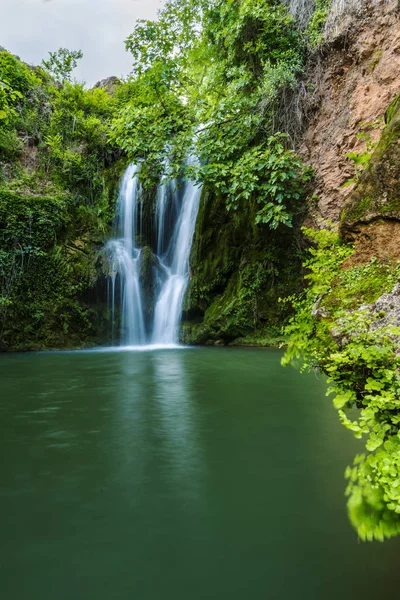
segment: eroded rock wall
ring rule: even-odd
[[[354,185],[346,185],[355,173],[354,163],[346,155],[353,152],[360,153],[366,151],[366,131],[371,143],[378,140],[384,125],[383,117],[387,108],[400,89],[400,21],[399,4],[397,0],[334,0],[332,11],[327,23],[326,40],[316,64],[313,64],[307,86],[314,98],[316,109],[306,130],[300,152],[304,160],[315,168],[317,175],[314,193],[318,200],[311,213],[315,221],[322,219],[337,222],[344,207],[353,193]]]

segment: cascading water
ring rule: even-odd
[[[111,314],[113,338],[114,338],[115,323],[120,322],[119,344],[126,346],[138,346],[147,344],[162,345],[170,345],[177,344],[179,340],[179,330],[184,296],[189,280],[189,259],[202,188],[191,181],[167,183],[158,187],[153,221],[151,225],[152,241],[143,249],[143,200],[138,179],[138,169],[136,165],[129,165],[122,179],[117,206],[113,239],[109,241],[105,249],[109,267],[109,299]],[[152,267],[146,271],[144,254],[152,256]],[[151,285],[144,285],[144,276],[152,278]],[[155,290],[152,298],[148,298],[148,289]],[[151,311],[146,310],[149,303],[154,304]],[[146,319],[148,312],[151,317]]]
[[[145,330],[141,292],[139,281],[139,264],[141,252],[136,246],[136,236],[138,200],[140,190],[136,165],[130,165],[125,172],[121,184],[117,206],[117,213],[114,229],[116,237],[108,243],[106,249],[110,259],[111,273],[111,301],[113,336],[114,332],[116,285],[117,276],[119,281],[119,292],[121,315],[121,344],[126,345],[141,345],[145,343]]]
[[[164,257],[158,256],[166,274],[165,282],[161,287],[155,308],[152,338],[152,343],[171,344],[178,341],[181,312],[183,299],[189,279],[189,259],[199,204],[201,189],[191,181],[187,181],[184,186],[182,203],[178,218],[176,222],[170,244]]]

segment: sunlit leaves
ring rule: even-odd
[[[350,518],[362,539],[369,540],[375,539],[382,540],[400,532],[400,489],[400,447],[399,442],[400,420],[400,382],[399,327],[381,321],[384,315],[372,311],[365,301],[375,301],[380,294],[391,291],[400,274],[400,265],[380,264],[376,258],[366,265],[343,270],[343,264],[352,249],[342,244],[335,232],[324,230],[315,231],[306,230],[307,235],[315,240],[316,245],[310,249],[311,258],[307,262],[309,286],[301,298],[292,299],[296,312],[286,330],[289,337],[289,344],[284,363],[288,363],[301,356],[309,366],[320,369],[329,376],[330,387],[328,393],[334,394],[334,405],[338,409],[341,423],[359,439],[365,438],[367,457],[357,457],[354,467],[347,469]]]
[[[345,475],[349,481],[346,493],[349,497],[348,505],[350,518],[361,539],[371,541],[375,540],[382,541],[400,533],[400,436],[396,435],[387,440],[374,454],[356,456],[353,468],[348,468]]]
[[[54,79],[60,82],[71,81],[72,77],[72,73],[77,66],[79,60],[84,56],[81,50],[74,51],[64,48],[60,48],[55,52],[49,52],[49,58],[42,61],[42,67],[51,74]]]
[[[141,176],[143,186],[154,186],[160,176],[175,176],[183,167],[185,153],[194,153],[200,161],[199,168],[189,167],[188,175],[213,186],[224,195],[228,210],[235,210],[244,202],[257,202],[260,206],[256,223],[264,223],[275,229],[282,224],[291,227],[294,214],[304,199],[306,185],[311,175],[293,152],[285,148],[281,136],[271,136],[274,105],[281,87],[294,85],[302,63],[302,41],[292,19],[283,5],[273,0],[249,0],[239,3],[222,0],[203,2],[199,0],[170,0],[160,12],[157,21],[139,21],[125,43],[133,58],[133,76],[128,83],[130,98],[113,123],[111,139],[126,151],[131,160],[142,163]]]

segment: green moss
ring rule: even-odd
[[[397,282],[400,275],[400,265],[389,264],[385,264],[374,258],[367,265],[357,266],[339,272],[337,276],[333,279],[330,292],[324,298],[320,305],[330,310],[335,310],[339,309],[354,310],[365,304],[371,304],[377,300],[382,294],[390,292]]]
[[[392,102],[386,114],[386,126],[365,170],[362,174],[350,199],[342,214],[341,228],[342,234],[346,237],[348,231],[358,222],[368,222],[380,216],[400,219],[400,94]]]
[[[279,328],[287,317],[288,308],[278,302],[278,298],[301,288],[300,255],[294,231],[283,227],[274,232],[267,226],[254,224],[254,215],[257,209],[256,203],[248,202],[234,212],[226,212],[224,199],[204,188],[191,258],[191,281],[185,307],[185,322],[182,332],[182,340],[188,343],[229,343],[252,335],[252,345],[256,337],[265,338],[270,337],[270,332]]]
[[[385,123],[389,125],[396,116],[398,114],[400,103],[400,93],[399,93],[392,102],[386,111],[385,116]]]
[[[364,215],[368,214],[369,210],[373,203],[373,199],[368,196],[363,198],[353,206],[342,213],[342,221],[346,220],[357,221],[361,220]]]
[[[382,57],[383,51],[379,48],[374,54],[370,63],[367,70],[371,74],[375,69],[379,63]]]
[[[241,338],[238,338],[229,345],[236,346],[262,347],[269,348],[282,348],[286,343],[286,339],[282,332],[282,328],[279,327],[262,330],[257,330]]]

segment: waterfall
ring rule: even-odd
[[[145,343],[145,330],[141,292],[139,281],[139,272],[141,251],[136,246],[136,233],[140,190],[136,165],[130,165],[125,172],[121,183],[118,200],[114,228],[114,239],[107,244],[106,249],[110,258],[111,272],[111,306],[113,338],[114,336],[115,304],[116,296],[116,280],[118,275],[119,283],[119,295],[121,306],[121,343],[128,346],[133,345],[141,345]]]
[[[116,323],[120,324],[119,344],[123,346],[162,345],[174,345],[178,343],[183,300],[189,280],[189,259],[202,188],[191,181],[178,181],[168,182],[158,187],[155,203],[154,218],[149,231],[144,231],[143,214],[146,210],[139,182],[137,165],[129,165],[123,176],[119,192],[112,240],[107,243],[105,250],[108,267],[108,300],[111,316],[111,327],[113,343],[117,330]],[[148,289],[154,290],[154,296],[149,295]],[[151,257],[147,262],[144,256]],[[143,283],[147,277],[147,286]]]
[[[189,279],[189,259],[199,205],[201,189],[189,180],[184,187],[182,205],[165,258],[160,260],[163,264],[166,274],[166,279],[162,286],[155,306],[154,321],[152,336],[152,343],[170,344],[178,342],[181,309],[184,296]]]

